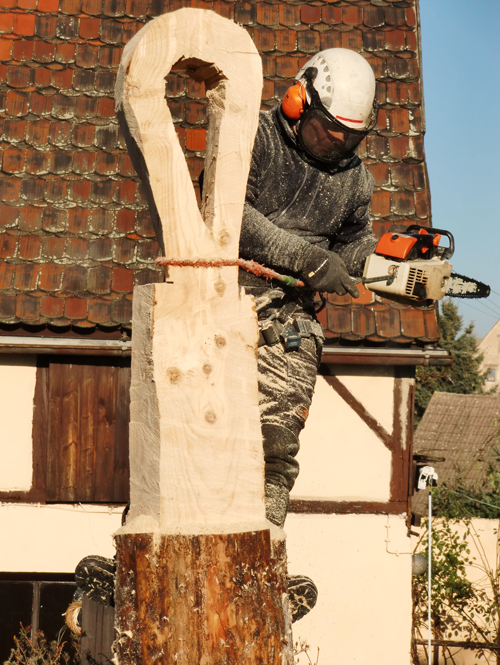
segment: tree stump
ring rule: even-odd
[[[129,151],[148,191],[157,235],[167,258],[195,261],[201,266],[169,266],[167,283],[136,287],[134,294],[130,440],[131,507],[126,526],[116,534],[118,560],[115,652],[120,665],[158,662],[164,664],[292,664],[290,618],[282,611],[286,592],[286,570],[275,562],[268,524],[265,519],[263,457],[259,419],[256,357],[258,332],[253,300],[238,288],[238,267],[202,267],[207,258],[236,261],[251,151],[258,120],[262,83],[261,60],[247,32],[235,24],[207,10],[183,9],[152,20],[125,47],[117,79],[116,98],[118,115],[128,134]],[[186,70],[195,80],[205,82],[208,100],[208,125],[203,206],[200,214],[184,157],[165,99],[165,78],[173,67]]]

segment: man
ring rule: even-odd
[[[369,64],[358,54],[344,49],[329,49],[314,56],[297,74],[297,82],[286,94],[282,103],[267,113],[262,113],[254,145],[240,238],[240,256],[304,280],[307,286],[294,288],[241,271],[240,284],[255,298],[260,330],[258,363],[261,422],[265,460],[265,490],[267,519],[279,527],[283,527],[288,509],[289,495],[300,469],[295,458],[299,448],[299,433],[304,427],[312,397],[324,338],[321,326],[316,320],[313,298],[315,291],[360,296],[350,275],[361,276],[365,259],[375,248],[368,211],[373,187],[372,177],[352,151],[376,124],[375,79]],[[78,587],[98,603],[109,604],[113,601],[114,561],[92,556],[82,560],[75,571]],[[288,585],[293,621],[302,618],[315,604],[318,590],[308,577],[291,576]]]
[[[313,298],[315,291],[360,296],[351,276],[361,276],[366,258],[376,248],[368,213],[374,181],[353,150],[376,124],[375,81],[372,69],[362,56],[352,51],[338,48],[320,52],[307,62],[297,75],[295,84],[286,94],[281,104],[261,116],[253,151],[240,239],[240,256],[302,279],[307,287],[292,288],[242,272],[240,282],[256,301],[260,331],[258,362],[261,421],[265,456],[266,510],[268,519],[282,528],[287,512],[289,495],[299,471],[295,457],[299,448],[298,436],[305,423],[312,398],[324,335],[315,317]]]

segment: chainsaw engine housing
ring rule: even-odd
[[[436,256],[429,259],[421,259],[402,261],[395,260],[376,254],[372,254],[367,258],[364,269],[363,280],[387,275],[389,283],[385,281],[379,281],[371,283],[365,283],[365,287],[369,290],[378,293],[402,297],[413,301],[434,300],[439,300],[444,297],[448,289],[448,284],[453,266],[447,261]],[[389,278],[393,278],[392,283]]]

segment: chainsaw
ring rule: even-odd
[[[454,239],[452,234],[448,231],[415,225],[410,225],[404,232],[386,233],[380,238],[375,250],[366,260],[363,277],[359,280],[367,289],[396,300],[419,302],[439,300],[446,296],[464,298],[482,298],[490,295],[490,287],[483,283],[452,272],[452,264],[448,261],[454,254]],[[448,246],[440,245],[443,237],[448,238]]]

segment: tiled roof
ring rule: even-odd
[[[429,463],[437,470],[439,484],[453,482],[457,472],[468,486],[473,486],[485,480],[485,474],[498,442],[500,410],[500,395],[464,395],[435,392],[416,431],[414,441],[414,453],[436,457],[444,457],[446,461]],[[419,493],[414,497],[413,506],[417,512],[423,513],[427,493]]]
[[[114,113],[113,94],[116,72],[123,46],[152,17],[187,5],[211,9],[242,24],[250,33],[262,55],[264,74],[263,108],[272,107],[281,98],[301,65],[318,49],[341,46],[361,51],[373,67],[378,80],[378,100],[381,107],[377,131],[361,148],[361,155],[377,182],[372,204],[375,231],[380,235],[395,223],[430,223],[429,196],[424,158],[417,14],[417,1],[356,0],[308,3],[210,0],[0,0],[0,103],[3,158],[0,179],[0,325],[32,330],[34,326],[98,334],[130,328],[132,286],[163,279],[153,260],[159,253],[141,186],[131,164]],[[434,311],[415,310],[365,296],[351,308],[346,298],[331,298],[323,320],[331,340],[386,342],[435,341],[438,337]],[[177,73],[169,76],[167,90],[169,104],[194,182],[202,169],[205,144],[204,95],[199,85]]]

